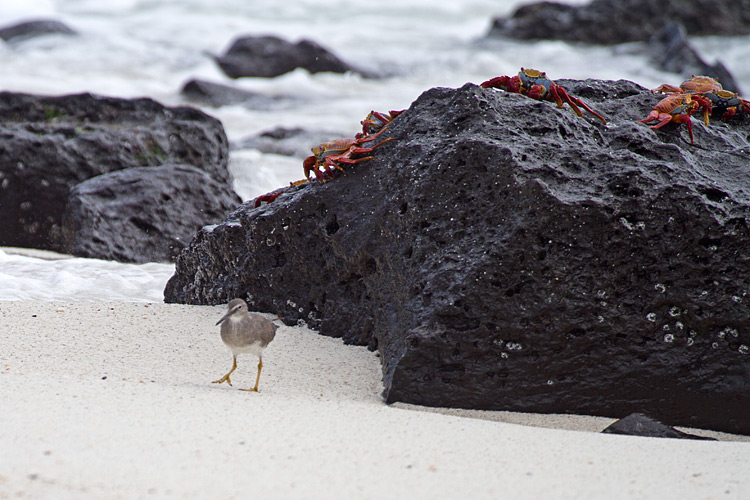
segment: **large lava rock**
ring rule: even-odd
[[[746,118],[728,124],[714,119],[708,128],[694,120],[696,147],[690,147],[685,128],[671,125],[655,131],[637,122],[661,99],[635,83],[586,80],[559,82],[609,119],[606,126],[590,115],[578,116],[551,103],[468,84],[458,90],[439,88],[427,91],[382,135],[396,139],[375,150],[375,159],[358,164],[330,182],[291,188],[274,202],[257,209],[246,203],[221,224],[202,229],[178,259],[175,273],[165,289],[165,301],[217,305],[237,296],[248,299],[252,308],[277,313],[288,322],[304,321],[328,335],[380,350],[386,399],[426,405],[611,416],[644,412],[666,423],[750,434],[750,264],[748,219],[750,215],[750,125]]]
[[[243,36],[235,40],[225,54],[215,58],[217,63],[227,76],[231,78],[250,77],[274,77],[291,71],[299,67],[306,69],[311,73],[324,72],[344,73],[350,71],[359,71],[316,42],[304,39],[296,43],[292,43],[274,36]]]
[[[117,99],[86,94],[62,96],[42,96],[5,92],[0,92],[0,208],[0,245],[29,247],[60,251],[65,247],[61,231],[61,220],[71,188],[85,180],[98,175],[127,168],[175,163],[191,165],[204,171],[217,181],[226,184],[231,182],[228,166],[228,143],[223,127],[219,121],[196,109],[185,107],[166,107],[150,99]]]
[[[171,262],[202,226],[222,219],[242,202],[229,185],[216,181],[207,173],[189,165],[165,165],[157,167],[143,167],[126,169],[101,175],[83,182],[72,189],[63,219],[63,232],[66,252],[78,256],[100,258],[125,262]]]
[[[593,0],[585,5],[570,5],[546,1],[531,3],[520,7],[508,18],[495,18],[488,36],[500,36],[524,39],[555,39],[603,44],[613,44],[634,41],[646,41],[656,32],[670,22],[678,22],[684,25],[689,34],[701,36],[712,35],[741,35],[750,34],[750,2],[731,0],[664,0],[657,2],[646,0]]]

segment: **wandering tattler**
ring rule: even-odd
[[[259,360],[255,386],[251,389],[240,389],[248,391],[258,392],[258,384],[262,368],[262,352],[274,338],[278,326],[259,314],[248,312],[248,307],[245,301],[241,299],[233,299],[227,304],[228,311],[215,325],[221,324],[221,340],[231,349],[233,356],[233,365],[230,371],[220,379],[213,381],[213,383],[221,383],[226,382],[231,386],[230,376],[237,367],[237,356],[242,353],[249,352],[257,356]]]

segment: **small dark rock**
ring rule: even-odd
[[[298,52],[298,56],[302,62],[298,66],[308,70],[312,73],[325,72],[344,73],[348,71],[358,71],[350,65],[344,62],[330,51],[313,41],[303,39],[294,46]]]
[[[494,37],[500,36],[521,39],[549,39],[574,41],[598,44],[613,44],[635,41],[645,41],[670,22],[681,23],[690,35],[704,36],[709,35],[741,35],[750,34],[750,2],[746,0],[663,0],[656,2],[649,0],[594,0],[587,4],[573,6],[552,2],[539,2],[520,7],[508,18],[496,18],[487,36]]]
[[[232,181],[228,169],[228,143],[223,127],[219,121],[194,108],[184,107],[166,107],[150,99],[119,99],[85,94],[62,96],[42,96],[5,92],[0,92],[0,136],[2,140],[0,157],[0,245],[28,247],[59,251],[64,247],[61,231],[61,219],[71,188],[85,180],[104,173],[139,166],[156,166],[168,163],[189,164],[206,172],[218,182],[228,185]]]
[[[206,173],[194,167],[185,165],[164,165],[157,167],[131,168],[105,174],[87,180],[72,189],[63,218],[63,232],[66,252],[77,256],[129,262],[172,262],[192,237],[201,227],[221,220],[242,202],[227,184],[217,182]]]
[[[690,147],[684,126],[669,125],[657,130],[639,123],[662,97],[628,81],[557,81],[609,120],[606,126],[591,115],[578,116],[551,103],[468,84],[459,89],[431,88],[392,122],[382,137],[395,138],[373,152],[374,159],[359,163],[324,184],[311,183],[286,190],[273,202],[257,209],[247,202],[211,230],[201,230],[177,259],[176,271],[164,290],[167,302],[218,304],[235,297],[247,298],[253,309],[276,313],[288,323],[304,321],[324,334],[380,350],[386,401],[438,406],[620,417],[647,408],[654,418],[674,424],[750,435],[750,310],[747,305],[750,282],[750,169],[750,119],[744,116],[727,123],[715,118],[708,127],[693,119],[696,147]]]
[[[701,440],[717,440],[714,438],[694,435],[677,430],[664,424],[641,413],[634,413],[626,417],[615,422],[603,430],[602,433],[639,436],[648,437],[673,438]]]
[[[363,72],[354,68],[315,42],[304,40],[294,44],[274,36],[247,36],[236,39],[224,55],[215,57],[216,61],[224,72],[231,78],[250,77],[275,77],[291,71],[299,67],[306,69],[312,73],[326,72],[344,73],[350,71]]]
[[[299,98],[288,96],[269,96],[222,84],[193,79],[186,83],[180,93],[188,100],[200,105],[215,107],[231,105],[241,105],[249,109],[262,110],[282,109],[289,106],[293,103],[299,102]]]
[[[187,99],[196,103],[215,107],[238,104],[243,104],[252,101],[259,101],[267,103],[268,99],[259,94],[226,85],[200,80],[193,79],[186,83],[181,90],[181,94]]]
[[[8,42],[20,42],[32,38],[53,34],[76,35],[76,31],[72,29],[62,22],[54,20],[33,20],[16,24],[8,27],[0,28],[0,38]]]
[[[346,137],[346,134],[327,131],[319,131],[315,132],[300,128],[277,127],[246,138],[231,144],[231,149],[257,149],[264,153],[294,156],[301,158],[311,155],[311,148],[337,138]],[[350,136],[355,135],[351,132]]]

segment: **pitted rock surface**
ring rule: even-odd
[[[382,135],[396,139],[375,150],[375,159],[357,164],[326,184],[309,184],[288,190],[272,203],[256,209],[247,202],[220,224],[202,229],[178,258],[176,272],[165,289],[166,302],[219,305],[235,297],[246,298],[253,309],[277,313],[288,323],[304,321],[328,335],[380,350],[385,400],[435,406],[611,416],[643,412],[669,425],[683,425],[750,434],[750,295],[750,166],[750,121],[744,117],[728,124],[715,119],[708,128],[694,119],[696,147],[689,146],[686,128],[670,125],[655,131],[638,122],[662,98],[629,81],[558,81],[608,119],[606,127],[591,115],[578,116],[551,103],[468,84],[459,89],[436,88],[423,93]]]
[[[202,226],[221,220],[242,202],[228,184],[216,181],[207,173],[192,166],[170,164],[156,167],[142,167],[119,170],[89,179],[72,188],[63,219],[64,250],[72,255],[128,262],[172,262]]]

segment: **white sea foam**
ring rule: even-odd
[[[97,259],[75,258],[48,258],[44,256],[30,256],[10,253],[10,249],[0,250],[0,300],[68,300],[83,301],[120,300],[144,302],[163,302],[163,287],[174,271],[174,265],[157,263],[137,264],[127,264]]]
[[[492,17],[509,13],[525,0],[419,0],[415,1],[287,0],[270,9],[267,2],[224,0],[176,0],[156,2],[144,0],[3,0],[0,4],[0,27],[27,19],[45,17],[61,20],[80,33],[79,37],[49,36],[14,44],[0,44],[0,90],[50,94],[88,92],[123,97],[149,96],[170,105],[187,104],[178,92],[187,80],[197,78],[234,85],[267,95],[294,95],[300,102],[277,110],[252,110],[239,106],[204,109],[221,120],[231,141],[279,126],[357,132],[360,120],[371,110],[404,109],[427,88],[439,86],[455,87],[503,74],[515,74],[521,66],[543,69],[553,78],[630,79],[650,88],[664,82],[679,83],[680,77],[655,70],[643,55],[626,47],[593,47],[554,41],[524,42],[505,40],[476,44],[488,30]],[[169,265],[139,266],[84,259],[57,261],[0,254],[0,299],[63,299],[72,294],[81,299],[159,300],[169,272]],[[254,78],[231,80],[222,73],[209,55],[222,53],[235,37],[248,34],[273,34],[289,40],[311,38],[355,65],[395,75],[384,79],[365,79],[356,75],[312,74],[300,70],[272,79]],[[303,177],[300,160],[241,149],[232,153],[231,166],[239,196],[249,199]],[[709,61],[720,58],[734,74],[741,86],[750,92],[750,37],[710,38],[692,40]]]

